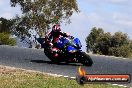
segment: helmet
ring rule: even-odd
[[[60,26],[61,25],[56,24],[58,25],[54,25],[52,28],[52,31],[56,32],[60,32],[61,31]]]

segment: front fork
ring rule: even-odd
[[[81,58],[81,54],[82,50],[80,50],[75,53],[76,62],[80,62]]]

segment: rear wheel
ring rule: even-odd
[[[58,64],[60,63],[59,58],[60,57],[53,57],[52,53],[47,51],[48,50],[44,50],[45,55],[51,60],[51,62]]]
[[[86,52],[81,52],[79,60],[83,65],[88,66],[92,66],[93,62],[90,56],[85,53]]]

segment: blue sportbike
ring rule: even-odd
[[[44,47],[44,52],[45,54],[52,62],[57,63],[65,62],[66,63],[72,63],[74,62],[81,63],[86,66],[92,66],[93,62],[90,56],[81,50],[82,45],[81,44],[80,40],[78,38],[68,37],[60,37],[57,42],[53,45],[48,39],[47,36],[45,39],[44,37],[44,42],[41,43],[42,47],[43,49]]]

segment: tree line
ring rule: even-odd
[[[22,13],[22,15],[20,16],[16,15],[16,17],[12,19],[10,19],[0,18],[0,44],[7,44],[14,45],[15,43],[15,41],[10,38],[10,34],[14,34],[15,35],[23,40],[26,38],[30,38],[31,36],[32,35],[28,32],[30,29],[34,29],[40,37],[44,37],[49,26],[48,25],[49,23],[54,24],[58,22],[63,22],[70,23],[70,17],[73,13],[74,12],[79,12],[78,6],[76,0],[10,0],[11,4],[12,7],[16,7],[18,5],[20,6]],[[86,40],[87,48],[87,52],[92,52],[96,54],[112,55],[117,56],[127,57],[131,56],[132,52],[132,40],[129,39],[128,35],[121,32],[116,32],[116,33],[112,35],[110,32],[106,32],[106,34],[103,29],[94,27],[91,31],[91,33],[87,36]]]
[[[14,20],[8,20],[4,18],[0,18],[0,45],[11,45],[12,46],[16,44],[16,43],[15,39],[11,38],[11,34],[12,32],[11,28],[14,23]]]
[[[10,6],[13,7],[20,6],[20,11],[21,9],[22,14],[21,16],[17,15],[12,19],[8,20],[4,18],[0,18],[1,23],[0,24],[0,32],[1,34],[0,35],[13,34],[20,38],[20,39],[24,40],[26,38],[30,38],[31,36],[32,35],[28,32],[30,29],[34,29],[40,37],[44,37],[49,28],[48,28],[50,23],[53,24],[57,23],[57,22],[61,23],[62,22],[70,23],[70,18],[74,11],[75,12],[79,12],[78,5],[76,0],[10,0]],[[0,44],[4,44],[3,40],[6,38],[1,38],[0,41],[1,42]],[[31,44],[31,42],[28,43]]]
[[[119,32],[115,32],[113,35],[109,32],[103,32],[105,31],[101,28],[97,28],[96,27],[92,28],[92,29],[90,33],[86,38],[87,52],[93,52],[95,54],[107,55],[111,55],[119,57],[131,57],[132,55],[132,40],[130,40],[130,39],[126,33]]]

